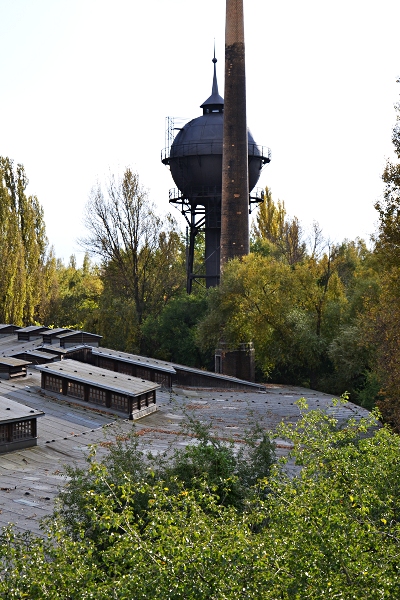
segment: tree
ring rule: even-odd
[[[320,371],[327,347],[333,336],[332,328],[338,326],[337,318],[340,305],[344,300],[342,288],[336,273],[333,277],[329,258],[325,256],[321,265],[311,259],[293,268],[285,261],[254,253],[239,260],[232,261],[226,266],[220,287],[210,295],[210,308],[205,318],[199,325],[199,338],[204,349],[212,345],[222,338],[233,348],[240,341],[254,341],[257,365],[266,377],[273,376],[275,381],[308,384],[316,387],[316,376]]]
[[[304,256],[301,262],[291,265],[279,255],[263,254],[257,251],[239,261],[233,261],[226,266],[220,287],[209,292],[209,309],[198,327],[198,337],[201,347],[210,351],[220,338],[233,348],[241,341],[254,341],[259,379],[267,377],[278,383],[296,384],[339,394],[349,390],[356,401],[367,385],[374,391],[370,404],[364,395],[363,399],[371,408],[376,398],[376,380],[369,375],[373,364],[373,350],[365,333],[367,307],[378,295],[379,281],[374,258],[361,239],[353,242],[346,240],[340,245],[326,244],[323,250],[319,240],[311,255]]]
[[[375,203],[375,207],[378,212],[379,218],[379,222],[378,235],[376,241],[376,246],[377,250],[382,257],[386,267],[394,266],[398,268],[400,264],[400,102],[395,105],[397,122],[392,131],[392,140],[395,152],[398,162],[387,161],[382,177],[385,187],[382,199]]]
[[[196,326],[203,317],[207,308],[207,300],[205,296],[192,294],[173,298],[164,308],[160,314],[155,316],[149,315],[144,322],[142,328],[143,342],[142,347],[146,355],[165,360],[200,368],[208,365],[208,355],[201,352],[198,346],[196,338]]]
[[[93,189],[85,210],[85,223],[89,235],[81,241],[82,246],[91,254],[100,258],[105,292],[103,296],[103,314],[114,314],[116,306],[127,305],[127,311],[132,315],[131,321],[137,326],[130,336],[134,338],[133,345],[138,349],[140,345],[140,327],[144,318],[149,314],[157,314],[161,309],[184,285],[184,268],[181,241],[175,220],[169,215],[161,217],[141,186],[137,175],[128,168],[120,181],[111,175],[105,195],[100,185]],[[109,321],[107,317],[105,322],[109,327]]]
[[[347,303],[344,304],[339,326],[327,350],[328,355],[334,366],[334,370],[329,380],[329,388],[335,393],[342,393],[344,389],[350,392],[352,400],[370,409],[376,405],[377,397],[380,387],[374,364],[375,360],[375,345],[371,343],[368,331],[371,327],[371,307],[376,305],[380,292],[380,277],[375,253],[367,248],[364,241],[358,239],[353,242],[346,240],[338,246],[337,265],[337,272],[343,287]]]
[[[376,346],[376,372],[382,385],[380,407],[384,418],[400,432],[400,405],[399,401],[400,389],[400,352],[398,324],[400,317],[400,168],[400,102],[395,106],[397,114],[397,123],[393,129],[392,140],[397,161],[387,161],[382,178],[385,185],[382,199],[375,204],[379,217],[378,232],[376,238],[376,254],[378,261],[381,278],[381,290],[379,301],[370,307],[369,315],[371,323],[368,329],[370,342]]]
[[[55,278],[54,285],[56,289],[54,296],[50,304],[46,322],[58,327],[67,327],[86,330],[98,333],[99,305],[103,288],[98,265],[91,263],[89,256],[85,254],[82,267],[77,267],[75,255],[71,255],[69,262],[67,266],[60,260],[56,261],[53,274]]]
[[[12,159],[0,157],[0,255],[2,266],[0,278],[0,321],[5,322],[13,322],[20,325],[33,323],[37,319],[41,318],[41,304],[47,293],[45,272],[47,268],[47,258],[46,254],[47,242],[43,212],[36,196],[26,196],[28,182],[23,165],[19,165],[15,168]]]
[[[260,204],[256,219],[252,226],[252,251],[258,252],[265,255],[273,255],[277,257],[281,256],[291,265],[301,261],[305,257],[306,251],[306,245],[303,239],[303,234],[300,222],[297,217],[287,218],[284,202],[279,200],[277,204],[273,201],[271,190],[266,186],[264,201]]]

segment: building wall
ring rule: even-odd
[[[32,419],[26,419],[12,423],[0,423],[0,453],[4,453],[13,450],[21,449],[37,445],[37,418]]]
[[[64,377],[59,377],[49,373],[42,372],[41,385],[42,389],[78,399],[93,404],[118,411],[130,415],[134,412],[156,405],[156,394],[155,390],[143,393],[134,397],[92,385],[81,382],[71,381]]]

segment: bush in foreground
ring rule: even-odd
[[[400,438],[385,428],[377,428],[374,419],[338,425],[334,418],[319,411],[309,411],[301,402],[302,417],[295,426],[282,425],[277,434],[292,440],[294,460],[302,467],[294,478],[287,475],[287,465],[280,463],[273,467],[268,478],[259,479],[238,507],[235,502],[221,502],[219,482],[210,480],[206,472],[180,478],[172,473],[176,456],[170,464],[171,473],[168,481],[159,479],[154,470],[145,476],[122,476],[112,482],[108,464],[91,461],[88,476],[91,485],[82,492],[82,505],[96,533],[95,540],[85,524],[72,535],[64,516],[54,517],[48,539],[40,540],[30,536],[19,537],[9,530],[3,532],[1,548],[2,561],[0,591],[2,598],[101,599],[111,598],[214,599],[249,598],[319,600],[323,598],[360,599],[396,598],[400,596],[398,556],[400,549]],[[237,474],[223,480],[227,490],[237,482]],[[137,503],[139,497],[144,501],[140,509]]]

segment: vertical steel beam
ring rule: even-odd
[[[227,261],[233,258],[243,256],[249,253],[249,193],[248,170],[248,142],[246,106],[245,55],[244,30],[243,0],[226,0],[225,64],[225,81],[223,143],[222,174],[221,238],[221,273]]]

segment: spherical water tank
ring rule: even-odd
[[[210,112],[192,120],[183,127],[176,136],[171,148],[169,162],[172,176],[176,185],[184,195],[190,195],[207,188],[221,190],[222,184],[222,150],[223,128],[223,112]],[[249,192],[256,186],[265,160],[249,130],[248,135],[249,157]]]
[[[214,74],[212,94],[201,106],[204,115],[190,121],[182,127],[176,136],[169,151],[163,161],[170,166],[171,174],[178,189],[182,192],[184,197],[189,197],[214,193],[221,194],[222,182],[223,110],[224,101],[218,92],[215,65],[217,61],[214,55]],[[264,148],[257,146],[251,134],[248,130],[249,180],[249,192],[256,186],[263,166],[270,161],[269,155],[264,156]]]

